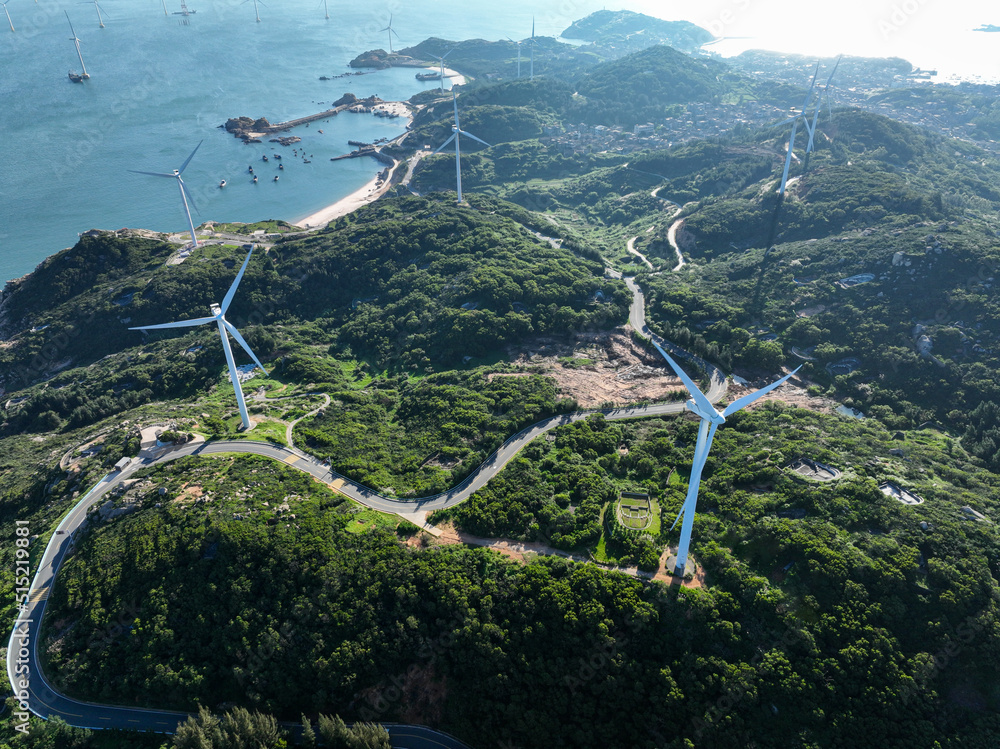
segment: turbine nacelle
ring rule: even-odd
[[[222,317],[223,313],[222,309],[218,303],[213,303],[210,307],[213,317]]]
[[[705,408],[693,399],[689,399],[685,405],[686,409],[702,419],[718,425],[720,425],[725,422],[725,416],[713,408]]]

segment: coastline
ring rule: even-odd
[[[379,177],[385,169],[380,170],[362,187],[330,204],[298,220],[293,220],[288,222],[304,229],[317,229],[325,226],[332,221],[346,215],[363,206],[376,200],[391,187],[394,174],[402,162],[395,159],[385,179],[379,185]],[[389,102],[393,106],[384,107],[395,111],[407,118],[406,131],[391,142],[395,142],[406,137],[412,124],[414,112],[410,105],[400,102]]]
[[[361,207],[377,200],[390,188],[396,170],[402,162],[395,161],[382,185],[378,184],[379,178],[377,174],[368,182],[360,188],[346,196],[304,217],[288,222],[304,229],[316,229],[323,228],[332,221],[349,214]],[[444,74],[451,82],[452,86],[463,86],[467,81],[465,76],[452,69],[445,67]],[[410,106],[404,104],[408,132],[413,120],[413,111]]]

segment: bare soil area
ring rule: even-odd
[[[575,399],[581,408],[592,408],[607,404],[618,406],[645,400],[657,401],[667,399],[668,395],[684,389],[682,383],[670,373],[661,357],[646,351],[635,344],[623,327],[609,333],[580,334],[572,341],[545,338],[536,340],[528,350],[510,350],[510,358],[515,364],[541,368],[545,374],[555,379],[561,395]]]
[[[815,396],[808,393],[807,387],[810,383],[794,377],[783,385],[756,401],[747,408],[751,410],[768,401],[780,401],[788,405],[811,410],[822,413],[832,413],[840,404],[835,400],[822,396]],[[730,402],[754,391],[759,387],[760,383],[748,386],[743,386],[730,380],[729,389],[729,398]]]

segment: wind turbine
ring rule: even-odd
[[[168,12],[165,5],[165,0],[161,0],[161,5],[162,5],[165,16],[169,16]]]
[[[518,58],[517,65],[517,78],[519,79],[521,76],[521,46],[522,42],[514,40],[508,36],[507,38],[513,43],[517,45]]]
[[[814,136],[817,124],[819,112],[821,108],[820,102],[818,100],[816,108],[809,133],[809,138],[806,150],[807,155],[813,150],[814,144]],[[830,104],[829,91],[832,79],[838,67],[842,57],[842,54],[837,60],[833,70],[830,75],[824,87],[824,92],[827,98],[829,112],[832,118],[832,105]]]
[[[11,18],[7,9],[7,3],[10,0],[6,0],[8,1],[0,3],[3,7],[9,24],[11,32],[16,32],[12,22]]]
[[[156,173],[143,171],[129,170],[134,173],[176,179],[180,191],[185,212],[188,220],[193,246],[195,248],[199,247],[196,236],[195,229],[188,204],[188,198],[197,211],[193,198],[188,191],[181,177],[181,175],[190,162],[202,143],[202,140],[178,170],[177,168],[171,173]]]
[[[103,21],[102,15],[102,11],[97,0],[92,0],[92,4],[96,7],[100,28],[105,28]],[[91,0],[85,0],[80,4],[91,4]]]
[[[259,15],[258,2],[262,5],[267,5],[261,0],[253,0],[257,24],[261,22]],[[250,0],[243,0],[243,4],[252,1]]]
[[[452,128],[452,135],[433,153],[438,154],[450,143],[454,140],[455,146],[456,168],[457,190],[457,202],[462,203],[461,163],[460,156],[460,135],[464,135],[489,147],[490,144],[470,133],[461,129],[460,126],[457,105],[457,96],[453,91],[453,95],[454,115],[455,123]]]
[[[217,324],[236,397],[244,429],[249,430],[251,426],[234,359],[227,333],[231,334],[257,365],[267,375],[266,370],[237,329],[225,319],[225,314],[229,307],[250,260],[253,250],[250,250],[242,266],[220,305],[215,303],[211,305],[212,316],[177,322],[128,328],[132,330],[148,330],[193,327],[212,322]]]
[[[392,26],[392,20],[393,16],[390,13],[390,19],[388,25],[384,28],[379,31],[381,32],[388,32],[389,50],[390,55],[393,54],[392,41],[392,36],[395,34],[398,39],[399,35],[395,31]]]
[[[448,56],[455,49],[453,48],[449,50],[442,56],[435,56],[439,61],[440,66],[439,70],[440,78],[440,87],[443,92],[444,88],[443,84],[444,80],[444,69],[443,62],[444,58]]]
[[[532,31],[530,41],[530,56],[529,79],[533,81],[533,72],[534,50],[536,45],[535,38],[535,20],[533,16],[532,21]]]
[[[682,381],[692,397],[686,404],[686,408],[698,416],[701,420],[693,459],[687,495],[680,512],[671,527],[672,531],[683,515],[684,520],[679,541],[674,576],[684,576],[701,476],[710,451],[716,429],[730,416],[779,386],[793,376],[798,369],[761,389],[733,401],[722,412],[718,411],[684,371],[654,340],[654,345]]]
[[[330,17],[328,11],[327,0],[323,0],[323,5],[325,12],[325,17],[328,21]]]
[[[74,42],[77,53],[81,64],[82,72],[78,79],[74,79],[74,74],[70,74],[70,79],[75,81],[85,79],[89,79],[89,75],[87,72],[80,47],[80,41],[77,36],[68,15],[68,11],[64,11],[71,28],[73,35],[70,39]]]
[[[777,124],[779,126],[785,124],[791,123],[792,126],[784,168],[779,188],[777,192],[783,198],[785,191],[788,175],[793,154],[794,141],[799,120],[802,119],[808,131],[809,125],[808,119],[805,116],[805,111],[812,96],[819,67],[819,63],[817,63],[811,85],[806,95],[801,108],[799,112],[791,117]]]

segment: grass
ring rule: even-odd
[[[394,530],[399,526],[402,521],[398,516],[379,512],[368,508],[364,508],[357,511],[352,514],[351,519],[346,529],[349,533],[358,534],[372,530],[376,528],[384,528]]]
[[[595,364],[595,359],[567,356],[564,357],[559,357],[559,362],[566,366],[576,368],[578,367],[591,366]]]

